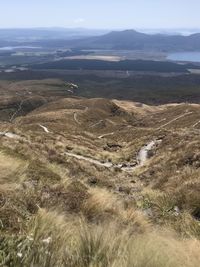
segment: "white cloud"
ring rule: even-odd
[[[76,18],[74,21],[75,24],[81,24],[85,22],[85,19],[83,18]]]

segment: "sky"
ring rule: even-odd
[[[146,28],[150,29],[157,28],[170,28],[174,29],[179,28],[200,28],[200,0],[0,0],[0,28],[19,28],[42,27],[63,27],[78,28],[76,27],[103,29],[129,29]]]

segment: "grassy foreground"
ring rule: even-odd
[[[54,212],[50,212],[40,209],[36,217],[29,222],[27,231],[18,236],[2,237],[0,249],[0,254],[1,266],[50,266],[91,267],[105,267],[109,266],[124,267],[168,267],[195,267],[199,266],[200,256],[200,242],[194,239],[186,240],[181,240],[171,232],[163,231],[151,231],[147,233],[139,234],[131,234],[131,228],[120,231],[115,223],[95,225],[88,224],[81,218],[75,220],[71,218],[66,218]]]

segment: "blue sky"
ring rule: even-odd
[[[50,27],[54,26],[67,27],[79,27],[109,29],[132,28],[200,28],[200,0],[0,0],[0,28],[19,27]]]

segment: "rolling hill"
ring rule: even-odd
[[[132,50],[155,51],[161,51],[165,52],[174,51],[200,51],[200,34],[193,34],[189,36],[174,35],[154,34],[151,35],[138,32],[134,30],[127,30],[123,31],[114,31],[107,34],[101,36],[88,38],[80,40],[73,41],[67,42],[67,45],[74,47],[77,47],[83,49],[101,49],[122,50]]]
[[[0,262],[5,266],[59,266],[63,267],[108,266],[125,267],[137,262],[137,266],[145,266],[151,254],[151,266],[157,266],[159,256],[159,266],[167,266],[170,258],[174,267],[199,267],[200,209],[199,179],[200,171],[199,135],[200,131],[200,105],[183,103],[152,106],[137,102],[102,98],[86,98],[71,95],[72,88],[77,86],[73,84],[49,79],[48,80],[12,82],[2,82],[0,89],[0,171]]]

